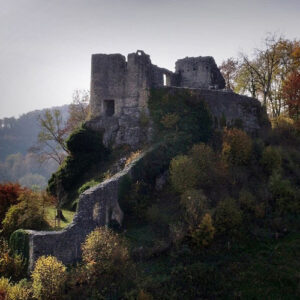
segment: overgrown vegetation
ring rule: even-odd
[[[57,196],[59,198],[61,206],[70,206],[76,195],[78,189],[83,182],[85,173],[95,165],[97,165],[107,157],[108,151],[102,143],[102,139],[101,134],[86,127],[82,126],[71,134],[65,143],[70,154],[64,161],[58,170],[58,171],[53,174],[49,181],[48,190],[53,196]]]
[[[171,157],[180,152],[184,152],[193,144],[201,141],[206,143],[212,134],[212,119],[205,102],[195,98],[191,91],[185,90],[175,90],[163,89],[155,89],[151,91],[149,102],[149,107],[152,119],[153,119],[156,131],[156,141],[163,142],[169,146],[169,151]]]

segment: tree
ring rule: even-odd
[[[300,72],[296,71],[292,72],[294,73],[291,73],[283,85],[283,96],[285,100],[285,102],[288,108],[288,112],[290,117],[298,121],[300,118]]]
[[[245,94],[250,94],[252,98],[257,98],[258,96],[259,85],[256,74],[253,70],[253,69],[248,67],[245,63],[241,63],[235,77],[235,92]]]
[[[89,91],[85,90],[75,90],[73,94],[73,100],[69,107],[69,118],[67,122],[67,126],[70,133],[80,126],[87,118],[89,110],[89,100],[90,96]]]
[[[31,148],[31,151],[39,154],[40,161],[43,162],[50,160],[54,160],[59,165],[61,165],[66,155],[70,154],[66,144],[66,139],[70,133],[79,127],[87,118],[89,108],[88,104],[89,100],[89,92],[85,90],[75,90],[73,96],[73,100],[69,107],[69,118],[65,123],[61,113],[58,109],[50,110],[46,110],[44,114],[39,117],[40,131],[38,137],[38,144]]]
[[[226,86],[226,88],[233,90],[234,90],[235,86],[235,79],[238,69],[238,61],[233,58],[226,59],[228,60],[223,61],[220,67],[220,70],[225,80]]]
[[[44,209],[45,205],[44,200],[48,200],[39,194],[28,190],[21,193],[18,199],[18,203],[14,205],[10,206],[2,222],[3,234],[6,236],[8,236],[16,230],[21,228],[26,229],[34,229],[39,230],[47,228],[48,224],[45,220],[45,211]]]
[[[247,165],[251,159],[252,149],[252,141],[250,137],[243,131],[236,128],[230,129],[225,129],[223,134],[222,155],[224,160],[233,166]]]
[[[246,55],[242,54],[242,58],[244,66],[250,72],[254,72],[259,88],[259,90],[262,95],[262,101],[264,106],[267,107],[267,101],[271,99],[271,89],[273,77],[279,66],[280,60],[277,54],[276,49],[276,40],[275,36],[268,36],[265,40],[265,49],[255,49],[254,58],[255,59],[251,60]]]
[[[300,64],[300,42],[296,40],[291,41],[282,37],[278,37],[275,34],[267,36],[264,42],[264,47],[261,49],[255,49],[253,57],[251,60],[246,54],[241,54],[241,61],[239,70],[236,77],[236,92],[249,93],[254,97],[260,98],[264,106],[273,117],[277,117],[284,111],[286,106],[283,95],[283,84],[291,72],[299,70]]]
[[[43,162],[47,161],[51,159],[55,161],[60,165],[61,165],[65,157],[69,152],[66,146],[66,139],[69,133],[69,131],[66,125],[63,121],[60,111],[55,109],[56,110],[47,110],[43,115],[39,117],[39,121],[41,130],[38,136],[38,144],[30,149],[31,151],[39,154],[40,161]]]
[[[19,196],[26,190],[19,185],[20,184],[14,183],[7,183],[5,184],[0,184],[0,220],[1,222],[4,218],[6,213],[11,206],[17,204],[19,201]]]

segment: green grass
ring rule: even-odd
[[[56,208],[53,206],[48,206],[50,207],[46,207],[45,212],[46,221],[47,221],[51,229],[55,230],[59,230],[64,228],[69,225],[72,221],[75,214],[75,212],[70,210],[62,209],[62,212],[64,216],[66,219],[66,221],[62,221],[61,219],[59,226],[58,227],[57,219],[55,222]]]

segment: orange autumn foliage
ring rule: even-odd
[[[283,88],[283,95],[285,99],[286,103],[286,104],[288,106],[289,116],[294,119],[299,121],[300,117],[300,72],[296,71],[292,73],[291,73],[285,82]]]
[[[4,218],[6,213],[10,206],[17,204],[19,202],[18,199],[21,194],[22,193],[27,189],[22,187],[21,186],[21,185],[17,183],[7,183],[3,184],[0,184],[0,224],[2,223],[1,222]]]

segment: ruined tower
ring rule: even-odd
[[[151,63],[150,56],[146,54],[143,51],[139,50],[135,53],[128,54],[127,62],[124,56],[120,54],[96,54],[92,56],[91,87],[91,98],[90,102],[91,108],[91,120],[89,123],[92,128],[104,131],[103,137],[104,143],[108,146],[113,145],[128,144],[134,148],[148,139],[150,135],[151,128],[141,128],[140,123],[141,115],[148,115],[148,109],[147,104],[150,88],[155,87],[161,87],[165,84],[170,83],[173,73],[165,69],[157,67]]]

